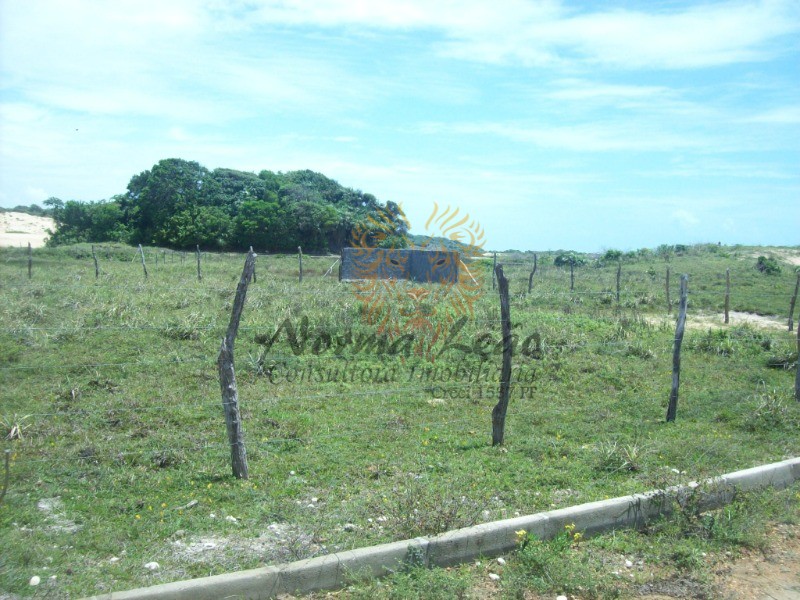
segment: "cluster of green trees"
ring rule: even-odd
[[[368,233],[368,237],[385,241],[396,248],[407,232],[407,224],[400,208],[393,202],[382,204],[371,194],[344,187],[321,174],[308,170],[277,173],[264,169],[258,174],[223,168],[210,171],[196,162],[179,159],[164,159],[150,169],[132,177],[125,193],[106,201],[94,202],[63,201],[52,197],[44,203],[57,225],[48,242],[51,246],[70,243],[111,241],[148,244],[179,249],[193,248],[198,245],[205,249],[247,249],[250,245],[259,250],[278,251],[294,251],[299,245],[306,251],[339,251],[350,242],[354,230]]]

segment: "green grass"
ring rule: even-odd
[[[33,279],[27,280],[27,250],[0,250],[0,434],[20,433],[2,444],[13,453],[9,489],[0,509],[0,592],[70,597],[219,573],[444,530],[448,528],[626,494],[782,459],[797,453],[800,411],[793,399],[795,337],[787,331],[732,325],[723,329],[686,331],[678,422],[664,424],[671,377],[673,324],[666,316],[662,259],[650,258],[624,264],[620,306],[613,299],[616,265],[588,266],[576,270],[575,291],[569,292],[569,270],[558,270],[542,254],[532,294],[526,294],[530,259],[521,255],[504,258],[512,289],[512,318],[519,345],[514,365],[522,381],[513,387],[503,448],[492,448],[490,415],[498,390],[490,375],[499,369],[499,303],[489,284],[457,342],[487,351],[480,382],[458,380],[457,372],[477,374],[482,357],[452,348],[431,363],[421,358],[356,353],[351,345],[314,354],[314,340],[373,334],[363,319],[365,305],[350,285],[337,283],[333,257],[304,257],[304,282],[298,285],[296,257],[260,256],[236,343],[237,376],[250,472],[247,482],[232,478],[216,365],[244,255],[203,255],[203,280],[197,281],[195,257],[146,248],[149,277],[145,280],[136,251],[126,247],[96,247],[102,273],[96,280],[89,245],[34,251]],[[731,310],[783,315],[787,310],[796,275],[786,262],[781,274],[768,276],[754,270],[756,258],[770,249],[710,246],[672,258],[673,300],[677,305],[677,273],[690,273],[690,310],[722,311],[725,268],[732,269]],[[456,598],[465,580],[450,573],[408,574],[405,587],[452,589]],[[298,330],[307,316],[309,340],[302,355],[294,355],[284,333],[267,352],[265,343],[286,319]],[[300,381],[308,370],[348,374],[334,382]],[[156,560],[162,568],[151,573],[142,566]],[[44,582],[35,588],[27,584],[35,574]],[[489,270],[489,260],[474,268]]]

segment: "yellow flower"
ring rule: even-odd
[[[575,542],[579,542],[583,537],[583,535],[579,532],[577,532],[573,534],[573,539]]]
[[[527,531],[523,529],[522,529],[515,532],[516,535],[519,542],[520,541],[521,542],[527,535]]]
[[[207,489],[210,489],[211,488],[213,484],[212,483],[208,483],[207,485]]]
[[[138,514],[136,514],[135,517],[135,519],[139,520],[140,518],[141,520],[141,516]]]
[[[565,528],[568,532],[572,532],[575,528],[575,524],[574,523],[570,523],[570,524],[565,525]]]
[[[167,506],[168,505],[164,502],[161,503],[161,508],[166,508]]]

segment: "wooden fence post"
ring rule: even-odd
[[[299,271],[299,282],[302,283],[303,279],[303,268],[302,259],[303,255],[302,253],[302,249],[299,245],[298,247],[298,251]]]
[[[11,449],[5,449],[4,454],[4,474],[2,490],[0,492],[0,504],[4,500],[6,493],[8,489],[10,477],[10,463]]]
[[[684,333],[688,298],[688,275],[681,275],[679,313],[677,322],[673,353],[672,385],[666,419],[667,422],[674,422],[676,417],[679,388],[680,378],[680,356],[682,341]]]
[[[788,324],[788,330],[791,332],[793,329],[793,318],[795,306],[798,294],[798,290],[800,289],[800,271],[798,271],[796,284],[793,295],[791,299],[790,306]]]
[[[255,265],[254,263],[253,270],[253,283],[257,283],[257,277]],[[249,252],[252,253],[254,253],[253,248],[251,245],[249,248]]]
[[[140,254],[141,262],[143,269],[146,280],[148,278],[148,274],[145,262],[145,258],[142,246],[143,245],[139,244],[138,249]]]
[[[497,260],[497,254],[495,251],[493,254],[492,278],[492,289],[493,291],[496,287],[496,282],[497,276],[496,278]]]
[[[621,262],[618,262],[618,266],[616,274],[616,303],[619,304],[620,302],[620,293],[621,271]]]
[[[32,249],[31,244],[32,243],[28,242],[28,278],[31,279],[32,277]]]
[[[670,297],[670,269],[668,266],[666,269],[666,285],[665,283],[666,291],[666,301],[669,315],[672,310],[672,305]]]
[[[530,274],[529,276],[528,287],[528,294],[530,294],[532,290],[532,286],[533,278],[537,270],[538,264],[538,258],[536,253],[534,253],[534,264],[533,269]]]
[[[509,288],[509,283],[504,275],[502,265],[496,265],[495,270],[499,287],[501,310],[501,319],[503,346],[503,356],[500,385],[499,400],[492,412],[492,445],[495,446],[503,443],[505,421],[507,409],[509,403],[512,355],[513,350],[510,313]]]
[[[726,269],[726,288],[724,308],[724,323],[729,324],[730,295],[730,269]]]
[[[201,266],[201,253],[199,245],[200,244],[196,245],[196,253],[197,271],[197,275],[198,281],[202,281]]]
[[[252,251],[248,253],[234,300],[230,322],[225,337],[222,341],[218,362],[222,400],[225,416],[228,438],[231,449],[231,457],[232,471],[234,476],[241,479],[248,479],[248,468],[246,451],[238,401],[238,392],[236,383],[234,363],[234,345],[245,301],[248,285],[254,271],[256,255]]]
[[[795,397],[798,402],[800,402],[800,319],[798,320],[797,335],[797,342],[798,358],[796,366],[795,395]]]
[[[574,260],[570,259],[569,263],[570,267],[570,292],[574,291]]]
[[[96,279],[99,278],[99,267],[94,245],[91,246],[92,253],[92,257],[94,262],[95,272]]]

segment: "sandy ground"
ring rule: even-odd
[[[782,330],[787,329],[787,322],[785,318],[774,316],[764,316],[745,312],[729,311],[729,326],[749,324],[756,328]],[[686,325],[687,329],[700,329],[705,330],[726,327],[723,314],[691,314],[687,314]],[[648,316],[644,318],[652,324],[659,325],[666,322],[674,324],[676,319],[675,315],[669,316]]]
[[[783,249],[769,248],[765,253],[766,255],[770,255],[775,257],[794,266],[800,266],[800,250],[788,249]],[[762,254],[756,253],[752,257],[757,258]]]
[[[29,243],[35,248],[44,246],[45,241],[48,236],[46,229],[55,229],[55,223],[52,218],[35,216],[17,212],[0,212],[0,246],[7,247],[25,247]]]

